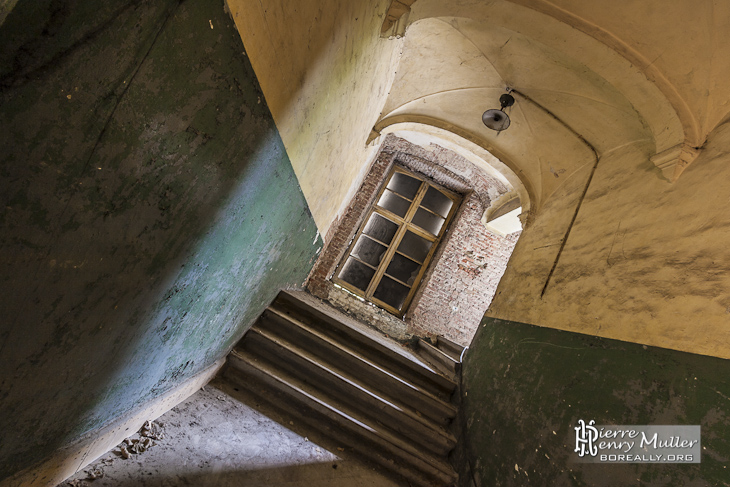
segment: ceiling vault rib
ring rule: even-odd
[[[564,236],[561,240],[559,248],[552,266],[548,274],[544,285],[540,294],[540,298],[542,299],[548,287],[575,222],[600,160],[600,156],[594,146],[589,142],[580,134],[551,111],[537,102],[527,95],[515,89],[513,89],[509,92],[515,94],[539,108],[572,133],[590,149],[593,154],[595,159],[589,175]]]
[[[560,7],[547,0],[508,0],[514,3],[534,10],[554,18],[578,30],[604,44],[626,59],[641,70],[647,78],[662,92],[674,109],[683,127],[687,144],[694,146],[701,146],[704,142],[705,137],[694,114],[691,110],[689,104],[663,72],[637,50],[612,33],[567,10]]]
[[[514,88],[510,87],[510,93],[516,94],[527,101],[539,108],[564,127],[574,135],[590,149],[597,161],[599,158],[598,153],[594,146],[589,142],[579,133],[551,111],[549,109],[537,102],[528,95]]]
[[[413,103],[427,98],[433,96],[458,92],[464,91],[485,90],[493,90],[496,89],[488,86],[480,86],[466,87],[447,89],[438,91],[424,94],[409,100],[389,110],[388,114],[381,116],[380,120],[384,119],[390,114],[404,107],[405,106]]]

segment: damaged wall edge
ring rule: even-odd
[[[214,364],[155,399],[148,402],[134,411],[116,419],[106,426],[89,432],[81,438],[59,449],[40,463],[30,467],[0,482],[0,487],[54,487],[79,471],[109,451],[125,439],[140,429],[147,420],[155,420],[182,402],[202,388],[212,379],[225,363],[225,358],[217,361]]]

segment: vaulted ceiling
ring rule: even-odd
[[[726,119],[730,106],[730,57],[724,34],[730,30],[730,3],[719,0],[626,0],[618,2],[575,0],[431,0],[309,1],[262,4],[256,0],[228,0],[231,10],[304,192],[323,234],[345,209],[385,133],[417,133],[486,161],[503,173],[534,214],[573,177],[585,179],[597,161],[620,149],[641,153],[652,175],[671,184],[693,163],[711,131]],[[499,107],[498,96],[511,89],[517,103],[507,110],[513,122],[508,130],[498,133],[484,127],[480,117],[485,110]]]
[[[727,32],[730,7],[726,2],[653,1],[605,2],[526,0],[505,1],[441,0],[416,0],[407,16],[403,48],[395,79],[375,129],[381,131],[408,122],[434,126],[449,130],[492,152],[520,177],[535,208],[541,204],[575,171],[618,148],[641,143],[658,165],[664,164],[666,179],[674,180],[691,161],[709,132],[728,115],[730,87],[725,81],[730,73],[729,48],[722,44],[720,33]],[[501,134],[485,128],[480,119],[484,109],[499,108],[498,97],[509,89],[514,90],[516,105],[507,109],[513,124]]]

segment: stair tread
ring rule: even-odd
[[[423,396],[440,408],[449,411],[449,416],[452,417],[456,414],[456,408],[451,404],[443,400],[430,392],[410,382],[396,373],[377,364],[369,358],[345,345],[337,341],[293,317],[285,314],[278,310],[269,308],[264,313],[270,313],[296,326],[307,333],[331,347],[336,348],[384,374],[390,377],[419,394]],[[260,321],[254,327],[259,327]]]
[[[264,381],[276,383],[277,387],[291,391],[297,396],[297,400],[305,402],[309,406],[325,412],[332,420],[346,428],[350,425],[355,425],[359,433],[375,441],[379,440],[389,446],[392,453],[427,471],[431,470],[430,475],[443,476],[453,480],[455,474],[452,467],[443,459],[432,455],[428,455],[389,432],[378,425],[374,425],[372,420],[341,404],[330,404],[317,396],[310,386],[282,371],[269,362],[252,354],[238,350],[230,356],[232,366],[239,371],[245,371],[246,367],[256,369]]]
[[[410,428],[418,428],[423,433],[417,436],[425,436],[441,445],[452,448],[456,442],[456,438],[449,432],[435,422],[430,420],[427,416],[417,412],[413,407],[369,386],[347,371],[331,363],[325,363],[315,354],[306,350],[268,330],[253,328],[252,332],[284,349],[306,362],[309,368],[308,373],[313,369],[319,371],[320,375],[343,384],[347,390],[356,390],[359,394],[363,406],[370,407],[375,403],[382,403],[387,406],[393,416],[402,422],[406,422]],[[431,437],[436,434],[439,439]]]
[[[373,343],[377,347],[382,350],[386,350],[396,355],[395,359],[403,365],[411,368],[415,371],[423,374],[443,387],[453,390],[455,384],[451,379],[443,377],[438,369],[393,340],[384,336],[379,332],[344,313],[323,302],[304,291],[282,291],[272,305],[275,309],[282,299],[304,304],[308,310],[325,315],[339,324],[343,327],[340,331],[357,334],[359,339]],[[337,324],[327,323],[332,326]]]
[[[256,409],[261,413],[298,434],[307,437],[319,445],[341,457],[363,462],[366,466],[378,468],[384,475],[392,477],[400,483],[413,487],[442,487],[445,482],[425,476],[422,472],[407,465],[394,462],[392,456],[382,452],[380,448],[365,441],[360,436],[345,431],[329,419],[318,416],[316,412],[300,403],[293,403],[285,393],[271,388],[259,386],[259,381],[247,378],[246,385],[236,383],[234,378],[219,375],[211,382],[212,386],[220,389],[245,404]]]
[[[437,356],[442,359],[447,363],[461,363],[449,354],[428,342],[427,340],[419,339],[419,347],[424,350]]]
[[[427,341],[419,338],[419,350],[423,353],[426,360],[430,360],[436,368],[441,368],[445,374],[446,373],[456,375],[460,369],[461,363],[448,354],[438,348]]]
[[[460,345],[442,336],[437,336],[437,346],[440,350],[448,355],[458,362],[462,362],[463,354],[468,348]]]

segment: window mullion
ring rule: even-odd
[[[421,185],[413,200],[390,245],[386,251],[375,274],[366,291],[366,297],[371,298],[377,288],[401,241],[406,232],[410,227],[409,223],[415,214],[418,208],[420,202],[424,196],[428,188],[428,184],[421,181]]]
[[[412,223],[407,223],[408,230],[421,237],[434,243],[439,237],[432,234],[422,229],[416,225]]]
[[[413,200],[409,209],[404,218],[406,223],[410,223],[415,215],[422,200],[429,186],[426,182],[422,182],[420,187]]]
[[[436,251],[436,245],[433,245],[424,260],[424,264],[422,265],[420,270],[414,281],[414,285],[410,289],[402,305],[402,309],[406,309],[409,305],[415,294],[416,287],[415,283],[420,283],[422,278],[425,274],[427,266],[426,264],[429,263]]]
[[[368,299],[371,298],[384,274],[404,234],[407,227],[405,224],[401,223],[389,247],[388,247],[381,260],[377,270],[371,281],[365,294]]]

